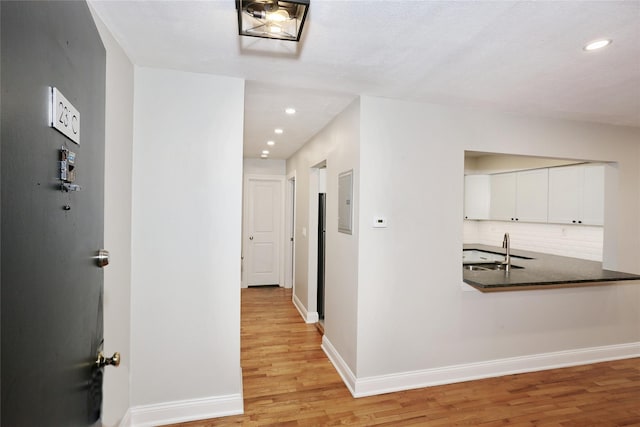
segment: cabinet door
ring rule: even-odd
[[[484,220],[489,219],[490,199],[490,175],[465,175],[464,202],[464,213],[465,219]]]
[[[580,214],[581,195],[583,184],[583,166],[571,166],[569,167],[558,167],[549,169],[549,210],[548,221],[551,223],[575,223],[579,220]]]
[[[596,166],[584,166],[582,198],[581,205],[581,215],[580,219],[584,225],[604,225],[604,186],[605,178],[603,165]]]
[[[508,221],[515,220],[516,180],[516,173],[499,174],[491,175],[490,184],[491,189],[490,204],[490,219],[495,220],[503,220]]]
[[[516,189],[516,220],[523,222],[547,222],[548,214],[548,169],[540,169],[528,171],[517,172],[516,176],[517,180]]]

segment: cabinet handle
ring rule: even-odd
[[[582,222],[583,221],[579,220],[578,223],[581,224]]]
[[[514,219],[517,221],[519,221],[519,218]]]
[[[576,220],[574,220],[571,222],[575,224],[576,222]]]

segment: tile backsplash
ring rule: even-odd
[[[602,261],[603,245],[603,227],[595,226],[566,225],[556,224],[515,223],[500,221],[486,221],[464,220],[463,243],[476,243],[497,246],[501,246],[505,231],[509,233],[512,248],[572,257],[598,261]]]

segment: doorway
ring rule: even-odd
[[[318,194],[318,246],[318,251],[317,286],[317,307],[319,322],[324,323],[324,308],[325,286],[325,256],[326,244],[325,240],[326,232],[326,192]]]
[[[316,250],[311,255],[315,263],[315,275],[312,268],[309,274],[310,282],[315,282],[312,287],[310,286],[309,292],[314,294],[317,317],[316,321],[322,325],[324,324],[325,308],[325,270],[326,248],[326,212],[327,190],[327,177],[326,160],[315,166],[312,174],[318,179],[315,183],[310,184],[315,187],[311,193],[314,200],[314,205],[317,204],[311,212],[314,212],[310,229],[314,231],[309,243]]]
[[[285,224],[286,230],[285,244],[287,248],[286,254],[285,273],[285,279],[284,284],[286,288],[295,288],[295,238],[296,216],[295,212],[296,194],[296,182],[295,173],[287,177],[286,216]]]

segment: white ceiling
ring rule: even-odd
[[[196,1],[127,1],[89,0],[92,5],[136,65],[166,68],[246,78],[244,157],[258,157],[268,139],[278,142],[271,150],[270,158],[287,158],[360,94],[490,109],[535,115],[640,127],[640,0],[620,1],[366,1],[312,0],[301,43],[241,37],[237,36],[237,21],[234,0]],[[582,49],[585,43],[598,38],[613,38],[613,44],[602,51],[587,52]],[[294,106],[299,112],[292,117],[283,114],[286,106]],[[286,132],[280,136],[273,134],[274,127],[282,127]]]

